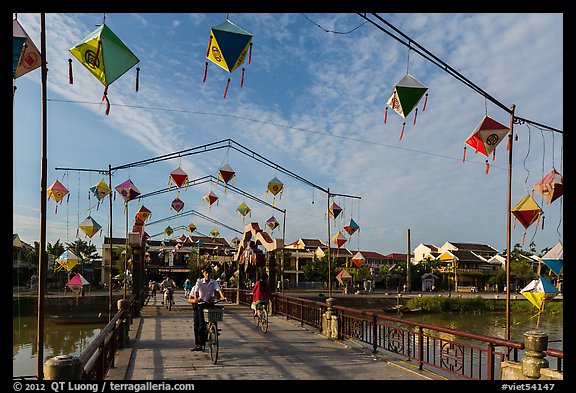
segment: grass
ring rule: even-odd
[[[505,300],[494,299],[485,299],[479,296],[471,298],[448,297],[436,296],[427,296],[425,297],[413,298],[409,299],[406,305],[409,308],[422,308],[423,311],[432,313],[443,312],[458,312],[462,313],[473,312],[496,311],[506,311],[506,304]],[[521,312],[532,313],[537,309],[527,300],[523,299],[521,300],[515,300],[510,302],[510,310],[514,312]],[[563,301],[559,300],[556,300],[545,303],[543,314],[562,314],[563,310]]]

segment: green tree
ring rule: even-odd
[[[60,239],[59,238],[53,246],[49,241],[47,244],[47,253],[55,258],[58,258],[65,250],[65,249],[64,245],[60,243]]]

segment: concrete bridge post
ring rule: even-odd
[[[79,357],[71,355],[59,355],[49,359],[44,362],[44,380],[81,380],[83,372],[83,365]]]
[[[335,298],[327,298],[326,300],[327,308],[326,312],[322,316],[322,328],[321,330],[323,335],[329,338],[338,339],[338,317],[332,313],[332,308]]]

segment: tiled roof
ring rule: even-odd
[[[449,242],[449,243],[453,245],[460,250],[467,250],[481,252],[497,253],[498,251],[496,250],[492,247],[486,244],[471,243]]]

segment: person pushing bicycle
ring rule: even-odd
[[[216,280],[210,277],[212,270],[209,265],[202,270],[203,278],[198,281],[191,291],[188,302],[196,306],[193,310],[194,322],[195,347],[190,350],[193,351],[202,351],[207,339],[207,332],[206,323],[204,319],[204,309],[213,306],[215,295],[217,292],[222,300],[226,300],[226,298],[222,291],[220,286]]]
[[[270,301],[272,297],[269,287],[268,279],[268,275],[264,272],[259,279],[255,284],[251,292],[252,294],[252,300],[251,307],[254,311],[254,315],[256,314],[257,304],[263,303],[267,310],[269,310]]]

